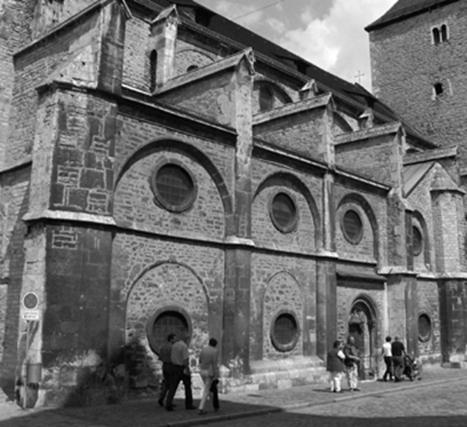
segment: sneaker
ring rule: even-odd
[[[174,407],[172,406],[166,406],[166,410],[169,411],[173,411],[174,409]]]
[[[158,403],[162,408],[164,405],[164,403],[162,399],[160,399],[159,398]]]
[[[207,414],[207,411],[203,410],[199,410],[198,413],[199,415],[203,415]]]

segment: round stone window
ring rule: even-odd
[[[170,310],[160,312],[151,318],[147,326],[147,335],[150,346],[153,351],[158,354],[161,345],[165,343],[169,334],[173,333],[178,337],[186,337],[190,332],[190,326],[186,316],[178,310]]]
[[[342,230],[345,237],[350,243],[354,244],[358,244],[361,240],[363,236],[363,224],[360,216],[355,210],[349,209],[344,213],[341,225]]]
[[[278,314],[272,322],[271,331],[271,339],[274,346],[278,351],[284,352],[292,350],[296,346],[299,335],[299,330],[297,321],[294,315],[289,312],[283,312]]]
[[[296,206],[294,201],[288,194],[284,193],[279,193],[274,196],[270,208],[270,216],[273,223],[278,230],[284,233],[292,232],[296,227],[298,220],[298,215]]]
[[[424,313],[419,315],[418,320],[418,332],[419,340],[422,342],[427,342],[431,338],[432,330],[432,326],[430,317],[426,314]]]
[[[176,163],[167,163],[157,168],[153,176],[152,186],[157,202],[169,211],[177,212],[181,212],[190,208],[193,203],[196,196],[196,186],[192,175],[182,166]]]
[[[414,256],[418,256],[422,253],[423,245],[423,239],[422,234],[419,228],[415,226],[412,227],[413,241],[412,252]]]

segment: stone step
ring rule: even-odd
[[[304,359],[296,359],[294,364],[292,360],[284,361],[265,361],[257,362],[251,367],[252,373],[242,378],[236,379],[228,378],[224,383],[224,392],[254,393],[256,391],[268,389],[283,389],[310,384],[323,384],[328,382],[328,374],[323,363],[320,359],[314,360],[302,358]]]

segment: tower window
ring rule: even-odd
[[[441,25],[436,27],[432,27],[431,31],[432,39],[432,44],[437,45],[444,42],[447,42],[449,37],[449,33],[447,24],[443,24]]]
[[[433,85],[434,95],[437,96],[441,95],[444,91],[442,83],[438,82]]]
[[[442,42],[446,42],[448,39],[448,32],[447,25],[443,24],[441,27],[441,40]]]
[[[157,51],[153,50],[150,55],[150,89],[152,93],[156,88],[157,80],[157,78],[156,80],[157,74]]]
[[[438,28],[436,27],[432,29],[433,44],[434,43],[436,45],[440,43],[440,32]]]

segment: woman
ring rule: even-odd
[[[204,384],[202,396],[199,407],[199,414],[201,415],[206,414],[204,407],[209,396],[214,379],[218,378],[219,374],[218,369],[218,352],[216,348],[217,344],[217,340],[212,337],[209,341],[209,345],[202,349],[199,358],[200,374]],[[214,410],[218,411],[218,402],[213,402],[215,406]]]

